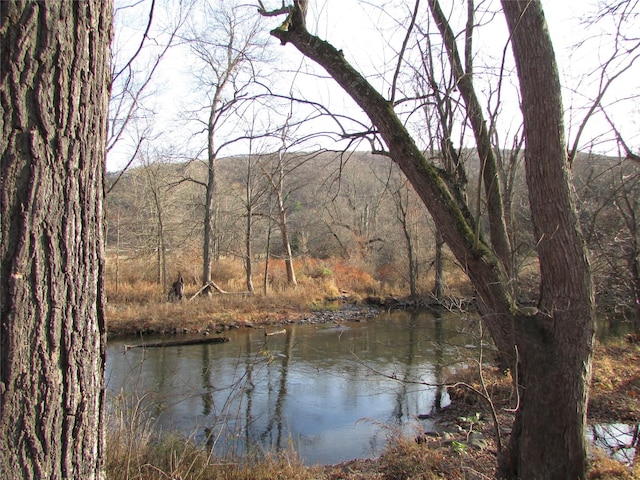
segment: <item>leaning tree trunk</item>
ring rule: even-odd
[[[109,52],[112,12],[110,0],[67,1],[50,2],[0,2],[0,96],[1,112],[0,159],[0,252],[0,477],[8,479],[102,479],[104,466],[103,427],[105,338],[103,278],[103,176],[109,81]]]
[[[312,35],[302,26],[291,23],[287,31],[279,28],[270,33],[280,39],[283,44],[290,42],[304,55],[320,64],[363,110],[372,121],[387,145],[389,155],[401,169],[429,211],[443,238],[466,271],[478,293],[478,307],[505,362],[514,369],[516,359],[512,326],[513,312],[517,311],[517,307],[504,286],[508,284],[508,277],[500,260],[481,237],[476,236],[475,227],[476,223],[469,211],[460,201],[464,196],[444,179],[439,170],[429,163],[408,132],[402,121],[396,115],[391,104],[358,72],[348,63],[343,53],[327,42]]]

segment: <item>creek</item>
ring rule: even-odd
[[[240,455],[257,451],[264,452],[293,447],[306,464],[332,464],[355,458],[376,457],[383,450],[388,434],[393,432],[420,433],[435,429],[429,415],[450,402],[441,385],[448,370],[456,367],[464,356],[461,350],[478,348],[470,332],[477,322],[447,312],[439,316],[426,312],[392,312],[362,321],[240,329],[225,332],[228,343],[125,350],[127,344],[140,343],[141,338],[119,338],[108,342],[106,372],[108,415],[116,415],[124,398],[135,421],[151,425],[155,432],[178,433],[207,444],[221,455]],[[142,340],[149,342],[164,338],[147,336]],[[265,333],[281,331],[269,337]]]

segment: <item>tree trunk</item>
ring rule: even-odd
[[[635,252],[632,257],[628,261],[632,277],[632,285],[635,302],[634,303],[634,309],[635,313],[634,320],[634,327],[636,332],[640,332],[640,256],[638,253],[638,248],[634,243],[634,250]]]
[[[212,278],[211,270],[212,266],[212,243],[213,231],[211,210],[209,207],[212,203],[212,196],[210,195],[209,188],[207,188],[205,212],[204,219],[203,246],[203,265],[202,284],[205,286],[211,282]],[[210,295],[210,289],[206,289],[205,294]]]
[[[410,292],[411,298],[417,298],[417,287],[418,267],[417,254],[412,233],[409,218],[410,217],[409,196],[408,187],[405,183],[392,193],[392,196],[396,205],[396,217],[400,224],[403,232],[407,257]]]
[[[438,302],[442,302],[443,298],[444,274],[443,263],[444,265],[443,251],[444,241],[438,229],[436,227],[435,244],[434,273],[434,286],[432,292],[433,295]]]
[[[468,119],[473,131],[480,160],[481,173],[480,178],[484,182],[488,215],[491,244],[497,256],[502,262],[509,276],[511,276],[511,251],[505,218],[501,187],[498,176],[497,161],[479,99],[476,94],[471,69],[472,52],[468,50],[465,56],[467,71],[463,66],[456,44],[456,39],[437,0],[429,0],[429,6],[443,39],[456,81],[457,87],[464,101]],[[469,14],[466,37],[467,43],[471,42],[471,31],[473,27],[473,3],[469,2]]]
[[[246,285],[248,291],[254,293],[254,287],[252,278],[253,272],[253,265],[252,261],[253,259],[252,242],[253,208],[250,190],[247,186],[247,220],[245,236],[245,251],[246,261],[245,265]],[[249,182],[248,178],[247,182]]]
[[[503,1],[502,5],[509,26],[520,84],[526,143],[525,166],[534,231],[541,273],[540,312],[536,317],[516,318],[517,340],[521,360],[519,374],[522,381],[521,405],[510,441],[511,459],[502,464],[502,473],[508,478],[586,479],[587,453],[585,436],[588,387],[590,382],[593,341],[595,330],[594,293],[584,240],[581,233],[570,187],[560,82],[551,41],[540,2],[527,0]]]
[[[270,258],[271,238],[272,228],[271,215],[267,215],[268,223],[265,250],[265,262],[263,276],[263,292],[266,297],[269,291],[269,284],[270,262]]]
[[[96,479],[104,477],[104,380],[105,343],[103,270],[103,176],[109,84],[109,51],[112,15],[111,1],[88,0],[84,1],[26,2],[0,2],[0,102],[2,109],[0,144],[0,255],[0,477],[10,479]]]
[[[205,199],[204,225],[203,238],[203,269],[202,282],[203,286],[207,286],[212,280],[212,260],[214,237],[213,219],[215,183],[215,156],[213,152],[213,132],[211,131],[209,135],[209,154]],[[211,290],[207,287],[204,292],[207,296],[211,294]],[[210,124],[210,129],[214,128]]]
[[[284,203],[279,203],[279,226],[281,234],[283,253],[286,269],[287,277],[287,281],[290,286],[294,286],[297,285],[293,262],[293,256],[291,248],[291,244],[289,239],[288,228],[286,217],[286,208]]]
[[[393,106],[372,87],[346,60],[343,54],[330,44],[299,28],[287,31],[276,29],[270,32],[284,43],[291,42],[307,57],[319,63],[365,112],[376,127],[387,145],[390,157],[396,162],[421,198],[450,248],[469,276],[478,293],[478,307],[505,362],[514,370],[516,359],[512,324],[513,314],[517,308],[505,287],[509,283],[503,264],[483,239],[476,236],[475,222],[468,209],[458,201],[464,196],[455,190],[455,185],[447,183],[436,168],[429,163],[393,110]]]
[[[284,149],[278,153],[277,178],[273,179],[275,175],[265,172],[267,178],[271,186],[272,191],[275,195],[275,198],[278,210],[278,226],[280,230],[283,254],[286,269],[288,286],[296,286],[297,284],[293,262],[293,257],[287,222],[284,185],[285,176],[284,165]]]

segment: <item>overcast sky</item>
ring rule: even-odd
[[[312,7],[308,19],[308,26],[311,31],[344,51],[346,59],[369,77],[374,85],[385,95],[390,75],[381,71],[382,66],[395,63],[394,56],[402,41],[402,30],[390,26],[390,13],[398,11],[396,19],[413,7],[412,3],[399,10],[393,10],[403,3],[399,0],[384,1],[342,0],[311,0]],[[564,99],[570,143],[588,106],[595,95],[600,78],[596,73],[611,52],[611,38],[601,33],[612,28],[612,22],[603,21],[587,28],[583,19],[596,11],[595,1],[561,0],[542,0],[565,87]],[[168,55],[154,78],[153,95],[144,101],[155,112],[154,127],[159,143],[183,144],[189,128],[178,121],[180,110],[198,97],[189,78],[188,48],[177,48]],[[617,127],[624,133],[626,142],[636,150],[640,145],[640,104],[634,97],[640,94],[640,67],[634,65],[619,78],[604,100],[612,113]],[[501,15],[492,16],[488,12],[499,9],[496,0],[476,1],[476,5],[486,12],[475,20],[480,23],[474,39],[478,72],[482,72],[482,64],[499,63],[507,41],[506,27]],[[124,58],[127,51],[137,46],[145,19],[144,10],[149,5],[149,1],[139,4],[137,12],[129,9],[118,12],[115,50]],[[316,80],[310,75],[299,75],[295,88],[310,99],[333,103],[335,109],[347,109],[352,104],[330,80]],[[272,38],[268,46],[287,69],[296,68],[303,60],[301,55],[292,45],[280,46],[278,41]],[[609,130],[602,120],[594,117],[580,146],[613,153],[613,143],[589,143],[602,131]],[[109,156],[106,167],[111,171],[122,168],[133,147],[125,138]],[[169,8],[156,13],[158,25],[169,23],[177,14],[172,0],[166,0],[158,5]],[[505,108],[514,109],[513,114],[502,116],[518,125],[517,99],[513,97],[511,106],[507,106],[509,93],[505,89]],[[262,18],[265,34],[282,20],[277,18]],[[281,0],[265,0],[265,6],[276,8],[281,5]],[[491,89],[478,81],[480,93]],[[456,17],[464,23],[464,8]],[[196,137],[189,138],[190,148],[198,141]],[[117,7],[126,4],[126,0],[116,0]],[[505,123],[505,130],[516,128]],[[427,9],[426,2],[422,2],[423,12]],[[442,1],[444,10],[450,2]],[[459,5],[463,5],[462,0],[455,0]],[[227,154],[241,153],[231,150]],[[632,59],[632,52],[625,61]],[[618,70],[623,67],[611,65]]]

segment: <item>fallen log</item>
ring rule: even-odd
[[[287,330],[283,329],[281,330],[280,330],[269,332],[265,332],[265,336],[272,336],[281,334],[285,334]]]
[[[249,291],[243,292],[228,292],[221,289],[215,282],[211,281],[204,285],[194,294],[187,300],[191,301],[199,295],[205,290],[210,287],[217,291],[219,293],[225,295],[240,295],[244,296],[249,295],[253,295],[253,293]]]
[[[216,344],[229,342],[229,338],[225,337],[204,337],[200,338],[179,340],[161,341],[149,343],[144,343],[133,345],[124,345],[125,354],[129,349],[138,348],[157,348],[162,347],[185,346],[205,344]]]

